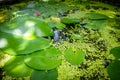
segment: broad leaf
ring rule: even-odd
[[[85,53],[81,50],[79,50],[73,51],[72,48],[70,48],[66,50],[65,53],[65,57],[67,61],[74,65],[78,65],[84,61],[85,57]]]
[[[80,19],[74,18],[63,18],[62,17],[61,22],[66,24],[75,23],[79,23],[80,21]]]
[[[33,69],[31,69],[24,64],[24,56],[15,56],[11,58],[10,58],[3,68],[6,74],[14,77],[22,77],[29,76],[31,74],[32,70]]]
[[[120,61],[116,60],[111,63],[109,65],[107,69],[108,69],[108,73],[110,77],[110,80],[120,80]]]
[[[4,32],[10,33],[14,35],[20,36],[21,37],[36,36],[52,36],[53,35],[53,31],[52,30],[48,25],[48,24],[36,17],[31,17],[33,16],[29,17],[31,16],[25,16],[21,17],[18,17],[14,19],[9,22],[2,25],[1,26],[3,27],[0,27],[0,30]]]
[[[120,46],[113,48],[110,50],[110,54],[113,54],[114,55],[116,59],[120,59]]]
[[[37,38],[37,37],[26,39],[16,36],[13,35],[8,33],[2,32],[0,32],[0,49],[4,51],[6,53],[12,55],[13,55],[28,54],[35,51],[47,48],[48,47],[51,45],[51,41],[50,41],[47,39],[41,37]]]
[[[87,18],[94,20],[104,20],[109,18],[109,17],[103,14],[92,12],[86,14]]]
[[[100,29],[106,27],[107,23],[107,21],[105,20],[95,20],[97,21],[92,21],[86,24],[88,25],[84,26],[91,29]]]
[[[31,80],[57,80],[57,78],[58,74],[56,69],[52,69],[54,70],[50,70],[44,71],[46,70],[38,71],[37,70],[33,72],[31,76]]]
[[[57,57],[60,55],[60,51],[57,49],[53,47],[50,47],[50,48],[43,50],[35,52],[34,52],[31,54],[27,56],[26,55],[25,63],[30,67],[34,69],[41,70],[49,70],[57,67],[61,62],[61,60]]]

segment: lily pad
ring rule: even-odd
[[[8,61],[3,68],[6,74],[14,77],[22,77],[29,76],[31,74],[32,70],[33,69],[31,69],[24,64],[24,56],[15,56],[13,57],[9,60]]]
[[[60,51],[57,49],[53,47],[50,47],[50,48],[36,52],[34,52],[31,54],[27,56],[26,55],[25,63],[30,67],[34,69],[41,70],[49,70],[55,68],[59,65],[60,65],[61,61],[58,57],[60,55]]]
[[[80,21],[80,19],[74,18],[63,18],[62,17],[61,22],[66,24],[75,23],[79,23]]]
[[[37,38],[37,37],[30,39],[26,39],[20,38],[8,33],[2,32],[0,32],[0,49],[6,53],[12,55],[13,55],[28,54],[38,50],[44,49],[50,46],[51,45],[51,41],[47,39],[40,37]]]
[[[0,27],[0,30],[4,32],[14,34],[12,35],[17,35],[23,37],[35,35],[36,36],[41,36],[39,37],[44,36],[53,36],[53,31],[52,30],[48,25],[48,24],[36,17],[28,16],[21,16],[23,17],[18,17],[14,19],[9,22],[4,24],[5,25],[0,25],[3,27]]]
[[[88,18],[92,20],[105,20],[109,18],[109,17],[103,14],[98,13],[94,12],[89,12],[91,13],[87,13],[86,16]]]
[[[65,53],[65,57],[67,61],[74,65],[78,65],[83,62],[85,58],[85,54],[82,50],[78,50],[74,51],[70,48],[66,50]]]
[[[88,28],[91,29],[96,29],[94,30],[104,28],[106,26],[107,22],[106,20],[95,20],[97,21],[92,21],[88,23],[86,23],[88,24],[84,26]]]
[[[120,61],[116,60],[111,63],[109,65],[107,69],[108,69],[108,73],[110,77],[110,80],[120,80],[120,75],[119,77],[120,73]]]
[[[57,78],[58,74],[56,69],[54,69],[45,71],[43,70],[39,71],[35,70],[31,75],[31,80],[57,80]]]
[[[116,47],[115,47],[110,50],[110,54],[113,54],[114,55],[116,59],[120,59],[120,46]]]

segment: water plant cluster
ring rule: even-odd
[[[3,80],[8,79],[12,79],[14,78],[20,80],[24,78],[26,80],[57,80],[55,79],[62,80],[105,80],[103,79],[112,80],[118,80],[120,79],[118,70],[120,65],[119,57],[120,47],[120,34],[119,25],[117,21],[120,19],[119,14],[115,9],[117,8],[106,4],[107,5],[102,6],[101,7],[102,3],[94,2],[90,3],[89,5],[84,2],[80,4],[73,1],[56,2],[52,1],[48,2],[39,2],[33,1],[23,5],[25,7],[20,7],[16,5],[9,7],[13,10],[5,10],[7,11],[0,14],[6,13],[6,16],[1,17],[0,30],[0,55],[1,53],[0,62],[1,62],[0,67],[2,68],[4,77],[3,76]]]

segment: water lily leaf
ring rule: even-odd
[[[74,18],[63,18],[62,17],[61,22],[66,24],[75,23],[79,23],[80,21],[80,19]]]
[[[58,57],[60,55],[60,51],[57,49],[53,47],[51,47],[49,48],[41,51],[35,52],[34,52],[31,54],[27,56],[26,55],[25,63],[30,67],[34,69],[41,70],[49,70],[57,67],[61,62],[60,58],[59,60]]]
[[[66,50],[65,53],[65,57],[67,61],[74,65],[78,65],[83,62],[85,58],[85,54],[82,50],[78,50],[74,51],[70,48]]]
[[[82,36],[79,34],[72,34],[71,37],[73,40],[83,40],[84,39],[83,36]]]
[[[32,70],[33,69],[31,69],[24,64],[24,56],[15,56],[11,58],[10,58],[3,68],[6,74],[14,77],[22,77],[29,76],[31,74]]]
[[[110,77],[110,80],[120,80],[120,75],[119,77],[120,71],[120,61],[116,60],[111,63],[109,65],[107,69],[108,69],[108,73]]]
[[[48,22],[48,24],[51,28],[55,28],[60,29],[66,28],[66,25],[62,23],[52,22]]]
[[[107,21],[105,20],[95,20],[97,21],[92,21],[86,25],[84,26],[91,29],[100,29],[105,27],[107,23]]]
[[[51,41],[47,39],[40,37],[36,38],[38,37],[32,38],[25,38],[25,39],[20,37],[20,38],[11,34],[3,32],[0,32],[0,49],[6,53],[12,55],[13,55],[28,54],[35,51],[47,48],[48,47],[51,45]]]
[[[23,37],[36,35],[34,36],[41,36],[39,37],[44,36],[53,36],[53,31],[52,30],[48,25],[48,24],[36,17],[28,16],[24,16],[22,17],[18,17],[14,19],[7,23],[5,23],[7,24],[2,26],[1,24],[2,27],[0,27],[1,31],[13,34],[14,35],[20,36]]]
[[[115,47],[110,50],[110,54],[112,54],[116,57],[115,58],[119,60],[120,58],[120,46],[116,47]]]
[[[58,74],[56,69],[54,69],[45,71],[44,70],[38,71],[37,70],[32,73],[31,76],[31,80],[57,80],[57,78]]]
[[[92,12],[88,13],[87,12],[86,17],[93,20],[104,20],[109,18],[109,17],[103,14]]]

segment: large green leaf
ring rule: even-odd
[[[0,49],[4,51],[6,53],[11,55],[15,55],[26,54],[39,50],[44,49],[50,46],[51,45],[51,41],[47,39],[40,37],[36,38],[38,37],[35,37],[31,39],[26,39],[16,36],[13,35],[8,33],[2,32],[0,32]]]
[[[37,36],[52,36],[53,35],[53,31],[52,30],[48,25],[48,24],[36,17],[31,17],[33,16],[29,17],[31,16],[25,16],[21,17],[18,17],[14,19],[9,22],[5,23],[4,25],[0,25],[3,27],[0,27],[0,30],[4,32],[10,33],[14,35],[21,36],[19,37],[23,37],[34,36],[32,35]]]
[[[61,18],[61,22],[66,24],[75,23],[79,23],[80,21],[80,19],[74,18]]]
[[[57,80],[57,78],[58,74],[56,69],[52,69],[54,70],[50,70],[44,71],[45,70],[39,71],[37,71],[37,70],[33,72],[31,76],[31,80]]]
[[[24,56],[15,56],[11,58],[10,58],[3,68],[6,74],[14,77],[22,77],[29,76],[31,74],[32,70],[33,69],[31,69],[24,64]]]
[[[74,65],[78,65],[83,62],[85,58],[85,54],[82,50],[78,50],[78,49],[74,51],[74,50],[71,49],[73,48],[70,48],[66,50],[65,53],[65,57],[67,61]]]
[[[114,55],[116,59],[120,59],[120,46],[116,47],[115,47],[110,50],[110,54],[113,54]]]
[[[120,80],[120,61],[116,60],[111,63],[109,65],[107,69],[108,69],[108,73],[110,77],[110,80]]]
[[[106,27],[107,23],[107,21],[105,20],[95,20],[97,21],[92,21],[86,24],[88,25],[84,26],[91,29],[100,29]]]
[[[30,67],[34,69],[41,70],[49,70],[57,67],[61,62],[61,60],[57,57],[60,55],[60,51],[57,49],[53,47],[51,47],[49,48],[41,51],[35,52],[34,52],[31,54],[27,56],[26,55],[25,63]]]
[[[94,20],[104,20],[109,18],[109,17],[103,14],[98,13],[94,12],[91,12],[86,14],[87,18]]]

